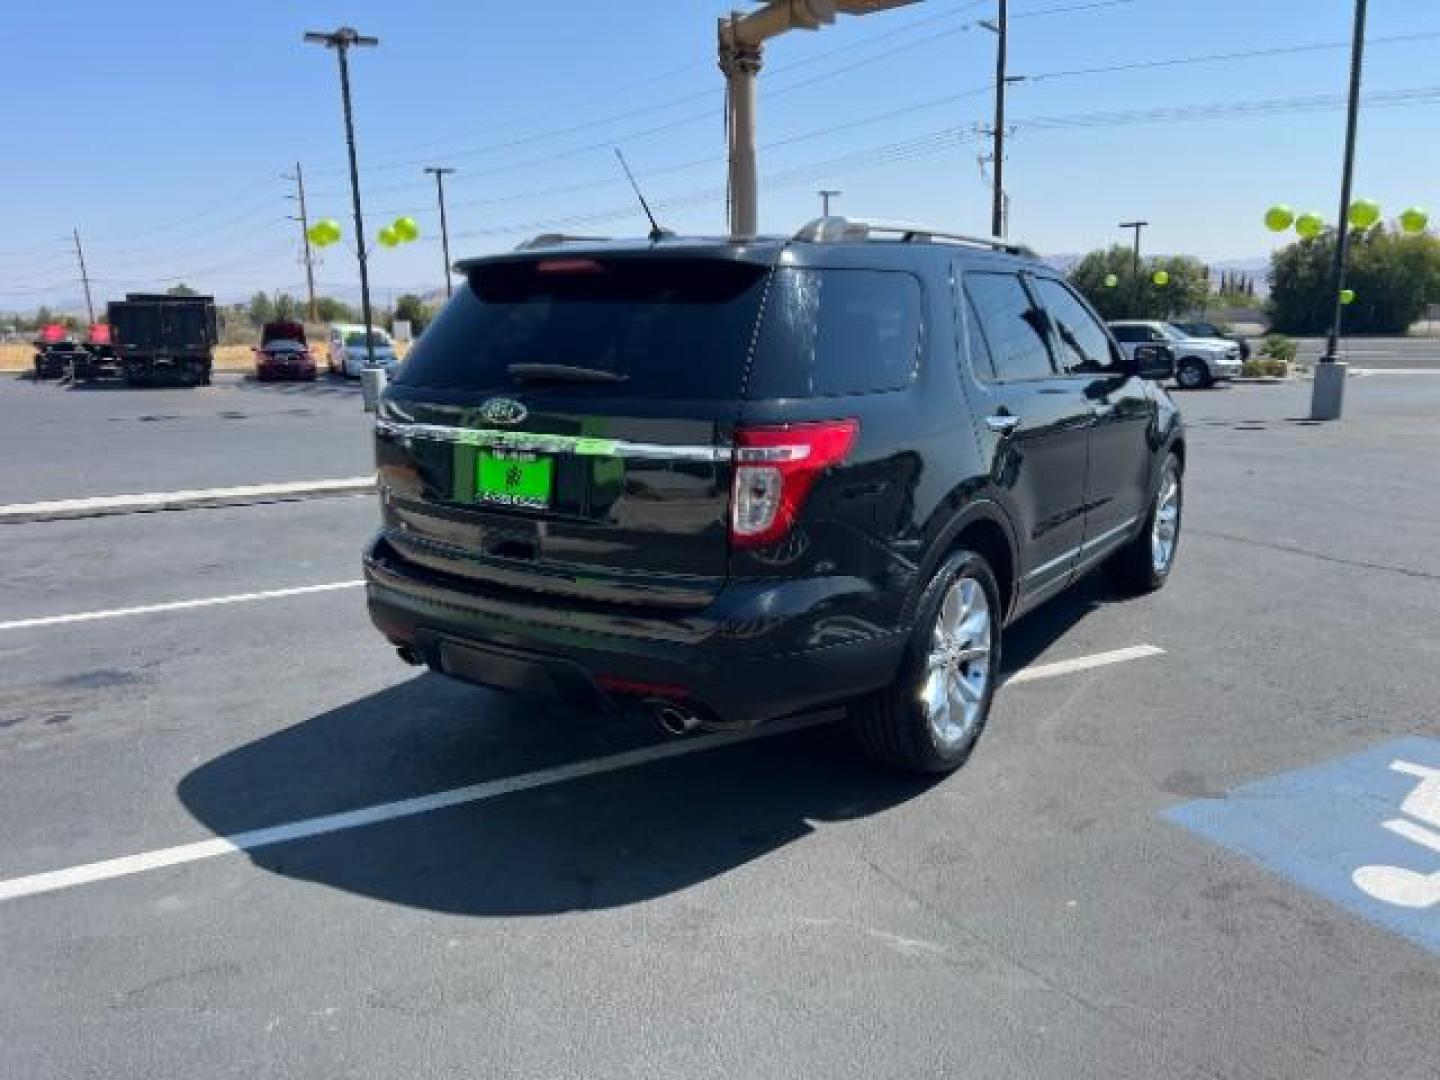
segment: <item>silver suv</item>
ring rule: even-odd
[[[1242,363],[1239,344],[1225,339],[1191,337],[1172,324],[1161,321],[1126,320],[1110,322],[1109,326],[1118,342],[1132,357],[1138,345],[1155,344],[1166,346],[1174,352],[1176,363],[1176,379],[1181,388],[1198,389],[1213,385],[1216,381],[1232,379],[1240,374]]]

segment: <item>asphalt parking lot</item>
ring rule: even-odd
[[[1251,385],[1178,395],[1191,430],[1185,530],[1176,574],[1158,595],[1122,601],[1097,577],[1013,627],[990,730],[962,772],[929,784],[873,771],[822,716],[750,737],[665,741],[646,725],[527,705],[401,666],[365,619],[357,556],[375,517],[371,495],[0,525],[5,571],[0,610],[0,1077],[480,1076],[1434,1078],[1440,1056],[1440,848],[1427,848],[1425,769],[1440,770],[1440,485],[1440,374],[1394,373],[1352,379],[1342,423],[1305,422],[1309,385]],[[0,381],[0,502],[362,475],[370,466],[366,419],[351,386],[264,386],[228,378],[203,391],[71,391]],[[1411,874],[1400,904],[1364,893],[1352,872],[1381,865]]]

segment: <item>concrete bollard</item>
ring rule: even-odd
[[[376,412],[379,400],[387,385],[388,377],[386,370],[381,367],[364,367],[361,372],[361,386],[363,407],[365,412]]]

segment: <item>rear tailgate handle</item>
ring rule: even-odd
[[[1012,431],[1020,424],[1021,420],[1019,416],[1001,413],[985,417],[985,422],[990,431],[1002,434],[1006,434]]]

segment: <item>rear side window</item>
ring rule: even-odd
[[[965,287],[988,347],[996,379],[1006,381],[1051,377],[1056,373],[1051,360],[1045,314],[1035,304],[1018,275],[1010,273],[968,272],[965,276]],[[985,377],[982,367],[976,374]]]
[[[1113,326],[1111,330],[1117,340],[1123,343],[1136,343],[1148,340],[1148,333],[1141,328],[1132,326]]]
[[[919,281],[908,273],[857,269],[815,269],[784,267],[777,269],[766,305],[748,390],[749,398],[821,397],[880,392],[904,388],[914,381],[921,348],[922,296]]]
[[[708,399],[738,397],[769,267],[723,259],[553,257],[481,264],[414,345],[396,381],[404,386],[475,390],[513,390],[519,385],[508,371],[511,364],[545,364],[594,369],[623,376],[623,382],[524,382],[529,387],[595,396]]]
[[[1068,287],[1060,281],[1047,278],[1038,278],[1032,280],[1037,294],[1049,314],[1055,333],[1055,342],[1062,370],[1070,374],[1086,374],[1112,372],[1118,367],[1118,359],[1108,334],[1098,320]]]

